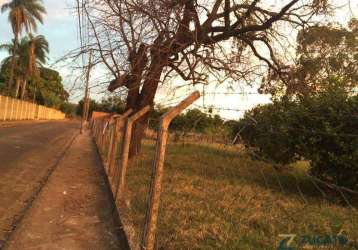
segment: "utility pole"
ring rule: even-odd
[[[80,132],[82,135],[84,125],[87,121],[88,120],[89,106],[89,85],[90,73],[92,66],[92,50],[90,50],[89,53],[89,61],[87,69],[86,80],[85,95],[83,105],[83,109],[81,123],[81,127]]]

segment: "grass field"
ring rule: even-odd
[[[186,144],[170,144],[167,153],[165,168],[164,182],[157,235],[157,247],[164,249],[277,249],[280,234],[291,234],[315,236],[336,235],[342,232],[352,241],[358,240],[358,213],[337,198],[337,194],[318,189],[311,180],[307,178],[305,174],[307,163],[301,162],[279,171],[275,170],[272,166],[263,162],[251,160],[249,156],[237,148],[232,147]],[[152,164],[154,153],[154,143],[147,141],[144,146],[143,155],[132,161],[128,173],[126,198],[128,206],[125,213],[135,227],[138,236],[141,232],[143,225]],[[351,205],[357,207],[357,200],[348,196]],[[327,249],[353,249],[352,245],[345,248],[324,248]],[[326,199],[321,191],[327,195]]]

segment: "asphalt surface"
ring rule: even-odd
[[[0,123],[0,250],[4,243],[12,233],[41,188],[53,169],[54,169],[61,156],[72,139],[79,132],[79,123],[72,121],[51,121],[49,122],[30,122],[8,123]]]

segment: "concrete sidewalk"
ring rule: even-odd
[[[113,213],[113,202],[97,152],[91,138],[88,134],[84,134],[77,137],[57,167],[23,219],[4,248],[10,250],[17,249],[21,250],[46,249],[56,250],[63,249],[69,250],[86,249],[106,250],[107,249],[128,249],[124,235],[120,229],[116,214]]]

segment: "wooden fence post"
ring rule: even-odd
[[[156,148],[156,154],[155,159],[153,167],[150,190],[150,196],[148,202],[148,207],[147,207],[145,224],[142,236],[142,241],[141,248],[147,250],[153,250],[155,245],[155,235],[157,224],[159,204],[160,202],[161,188],[164,169],[165,154],[168,137],[168,129],[170,124],[173,119],[200,97],[200,93],[196,91],[183,101],[175,107],[170,110],[165,114],[161,117],[160,128],[158,134],[158,138]]]
[[[123,127],[125,122],[128,117],[133,111],[134,110],[130,109],[125,112],[125,113],[118,117],[114,118],[114,123],[113,134],[110,143],[108,154],[108,162],[107,171],[108,177],[111,177],[111,172],[117,156],[116,154],[118,150],[118,141],[120,137],[121,132],[120,131]]]
[[[98,119],[94,119],[93,122],[93,132],[94,138],[97,144],[97,138],[98,124]]]
[[[115,118],[117,116],[113,116],[110,118],[107,138],[108,148],[104,164],[105,169],[107,172],[107,168],[110,160],[111,152],[112,142],[114,137],[115,121],[116,121]]]
[[[110,128],[111,123],[111,119],[109,119],[105,124],[105,125],[102,135],[102,145],[101,143],[103,158],[104,162],[108,161],[107,160],[107,159],[103,157],[106,157],[107,157],[108,153],[108,151],[106,155],[106,145],[108,144],[109,134],[111,133]]]
[[[97,120],[96,118],[96,124],[95,131],[94,135],[95,133],[95,140],[98,147],[99,137],[99,133],[101,125],[101,121],[99,117]]]
[[[98,145],[100,153],[103,155],[104,151],[103,152],[104,138],[105,132],[107,128],[107,125],[104,118],[103,117],[103,122],[101,123],[101,127],[99,137],[99,141]]]
[[[114,198],[116,203],[117,197],[119,194],[122,198],[123,197],[125,185],[125,181],[128,165],[129,153],[131,137],[132,137],[132,131],[134,123],[150,111],[150,106],[146,106],[136,113],[129,117],[126,123],[125,132],[122,144],[120,164],[118,165],[119,167],[119,175],[116,181],[116,192]]]

